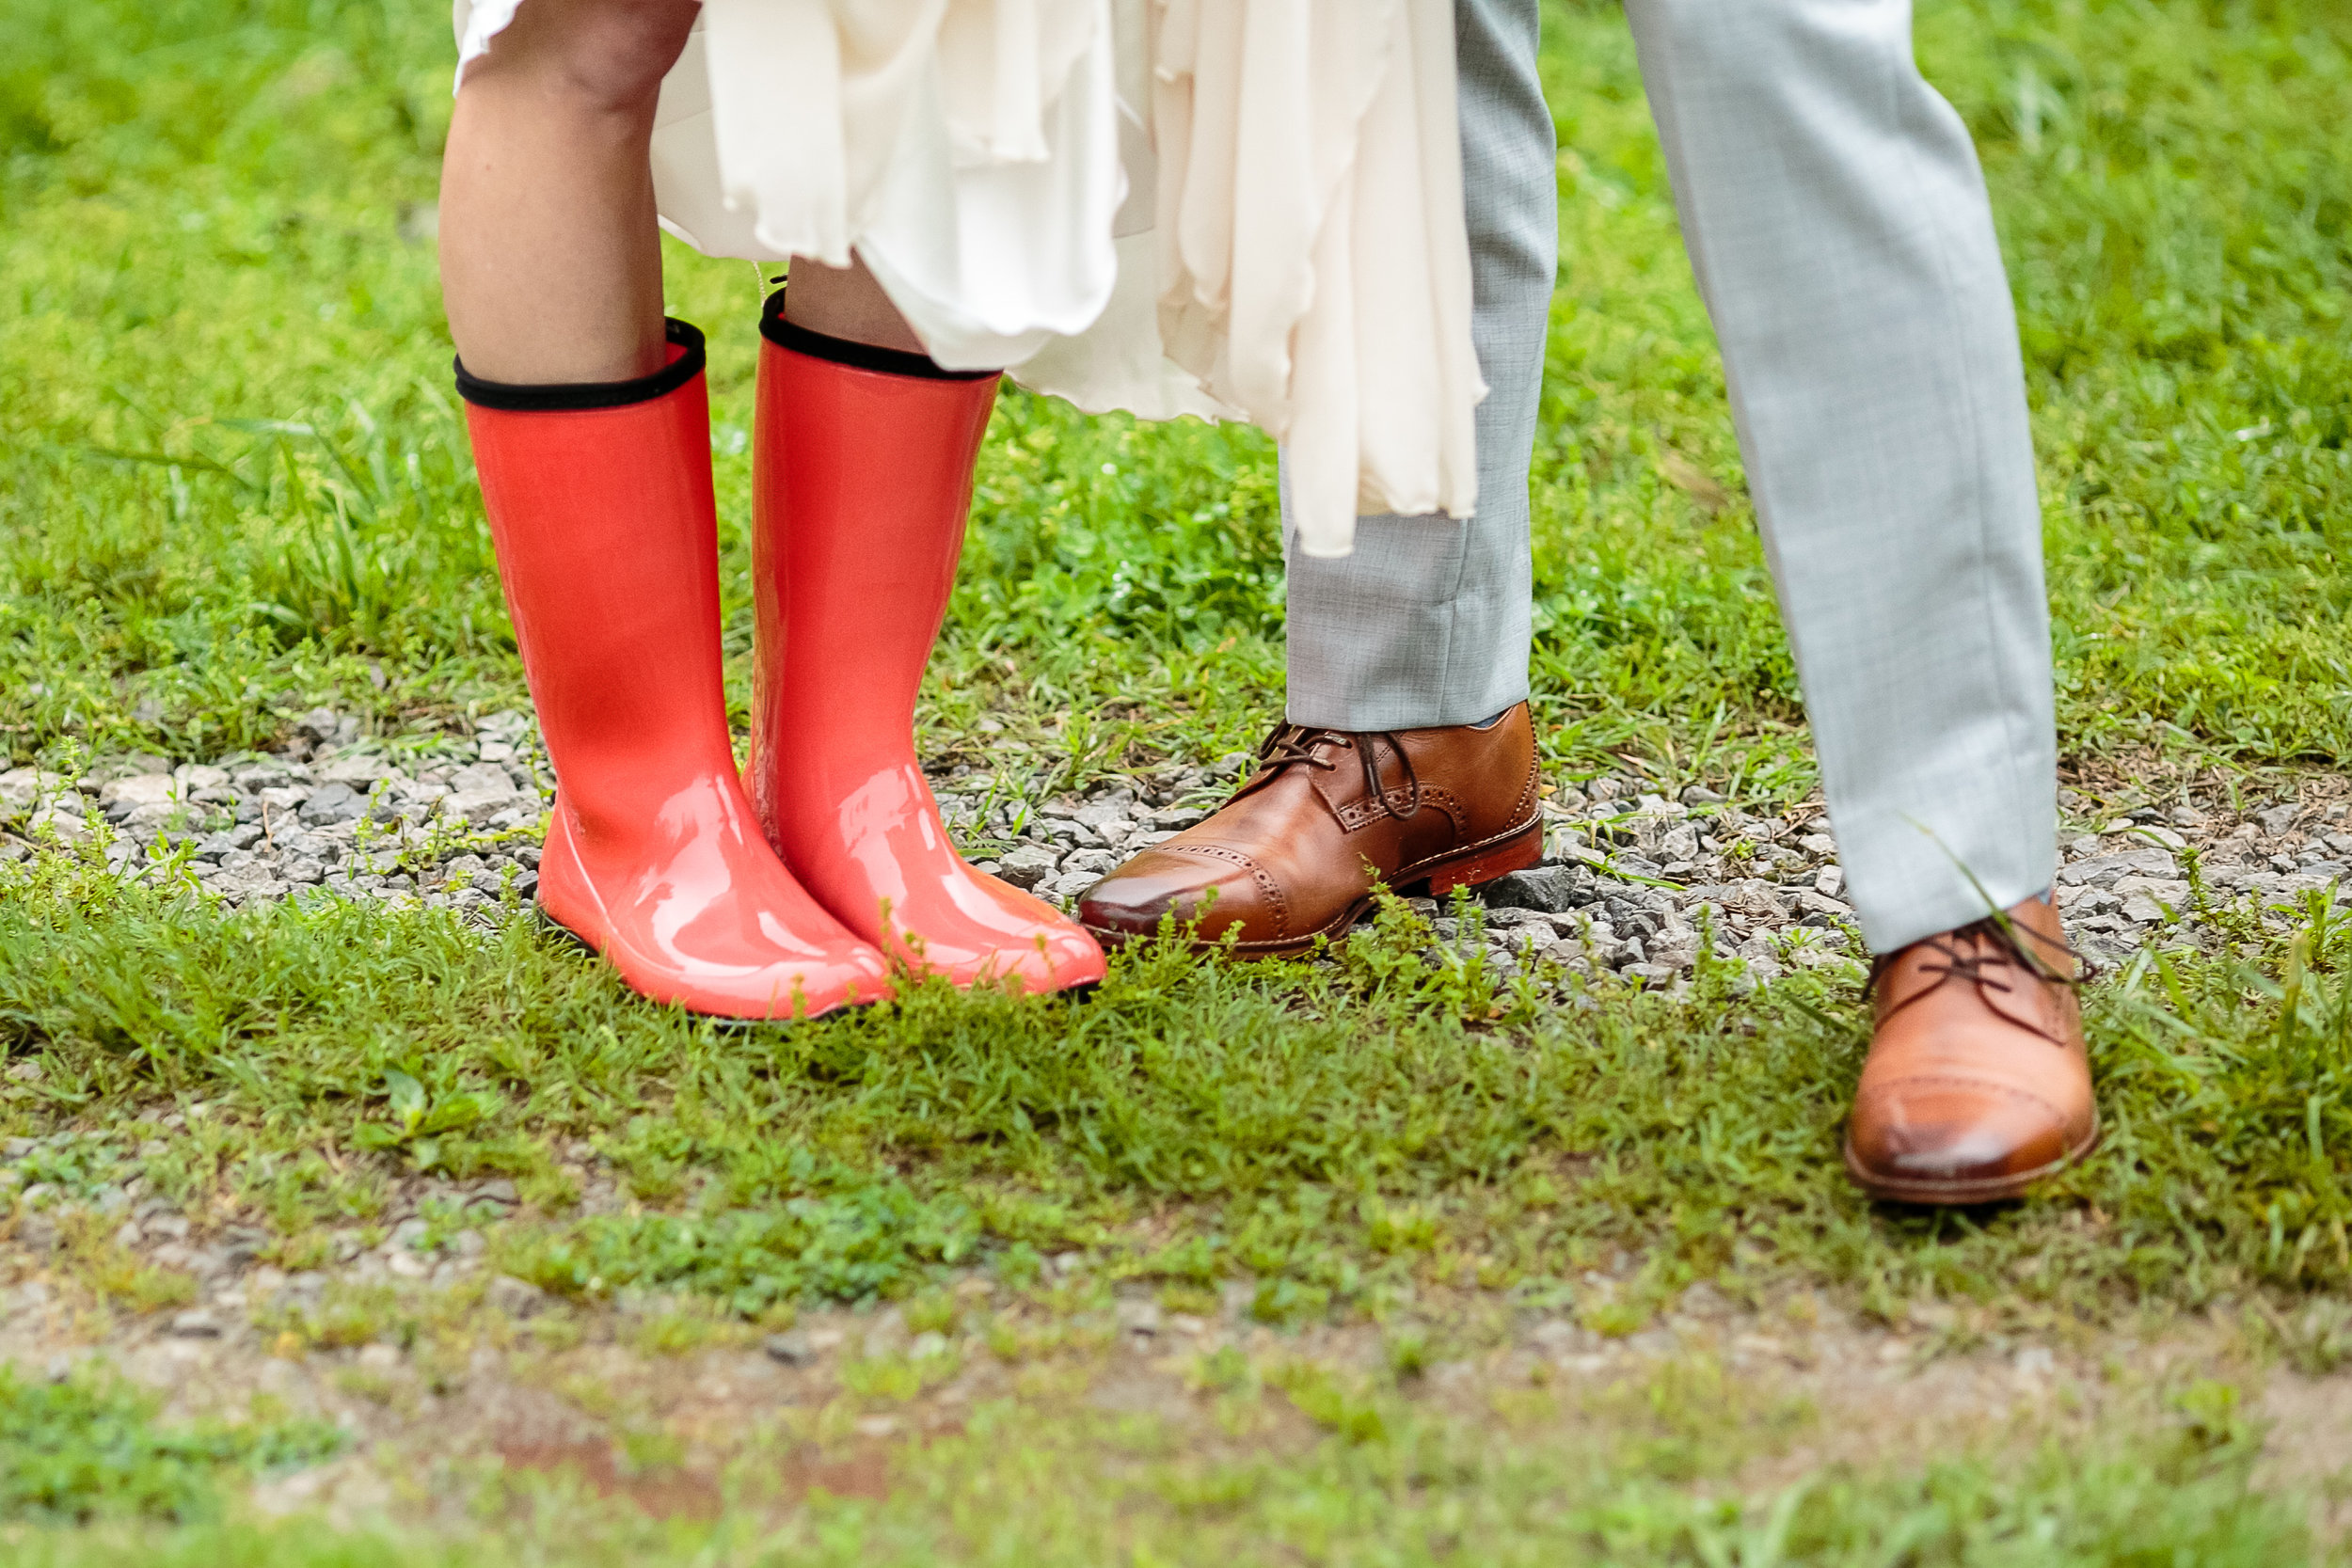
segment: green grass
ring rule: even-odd
[[[1749,998],[1709,982],[1688,1003],[1612,991],[1593,1010],[1539,1010],[1474,972],[1422,970],[1401,911],[1337,965],[1229,969],[1153,949],[1122,955],[1093,1001],[1023,1003],[931,991],[820,1027],[724,1031],[644,1006],[592,963],[517,923],[487,942],[440,914],[372,908],[220,914],[61,858],[0,869],[0,1045],[41,1072],[0,1081],[0,1132],[88,1133],[16,1161],[20,1180],[87,1194],[157,1129],[129,1118],[163,1100],[210,1104],[143,1164],[159,1190],[273,1227],[297,1251],[321,1225],[372,1220],[400,1172],[510,1173],[549,1217],[495,1227],[496,1262],[572,1297],[683,1289],[746,1319],[881,1296],[928,1304],[946,1270],[981,1267],[1013,1298],[1061,1311],[1134,1277],[1179,1293],[1248,1276],[1264,1321],[1391,1320],[1404,1368],[1491,1332],[1480,1305],[1544,1304],[1624,1334],[1702,1277],[1738,1297],[1827,1285],[1891,1319],[1928,1298],[1960,1304],[1950,1340],[2200,1310],[2237,1313],[2310,1371],[2352,1354],[2333,1301],[2352,1287],[2352,937],[2311,911],[2296,942],[2249,928],[2252,957],[2137,965],[2091,999],[2108,1142],[2086,1167],[2015,1208],[1940,1218],[1868,1207],[1836,1175],[1836,1143],[1864,1031],[1850,981],[1804,974]],[[395,731],[522,697],[457,416],[425,227],[449,97],[444,11],[407,0],[20,0],[0,30],[0,750],[15,762],[131,748],[196,758],[268,742],[322,700]],[[2010,261],[2033,385],[2068,754],[2094,767],[2339,768],[2351,752],[2352,17],[2331,0],[1939,0],[1921,8],[1922,57],[1979,137]],[[1085,1423],[938,1451],[887,1507],[812,1509],[773,1561],[918,1561],[1009,1491],[1040,1504],[972,1560],[1429,1560],[1475,1539],[1483,1560],[2063,1562],[2292,1561],[2305,1553],[2288,1507],[2249,1491],[2240,1437],[2187,1445],[2160,1421],[2099,1445],[1820,1472],[1783,1510],[1725,1505],[1727,1467],[1675,1471],[1614,1449],[1484,1449],[1405,1407],[1311,1398],[1360,1434],[1218,1469],[1198,1455],[1112,1467],[1083,1496],[1041,1481],[1084,1461]],[[1563,132],[1564,260],[1535,474],[1538,705],[1549,755],[1567,776],[1624,767],[1786,799],[1810,788],[1812,768],[1705,320],[1692,289],[1621,17],[1554,6],[1546,66]],[[927,752],[984,754],[1045,791],[1113,765],[1212,757],[1253,740],[1279,707],[1281,587],[1269,447],[1248,430],[1139,426],[1009,393],[984,456],[967,563],[922,713]],[[755,273],[670,247],[671,308],[711,331],[730,651],[743,654]],[[10,1541],[21,1560],[471,1561],[476,1549],[228,1526],[166,1538],[42,1533]],[[485,1560],[686,1560],[698,1547],[615,1522],[601,1547],[517,1535]],[[569,1218],[562,1147],[585,1137],[616,1164],[641,1212]],[[283,1330],[325,1344],[378,1334],[400,1308],[354,1301]],[[1091,1259],[1084,1282],[1052,1284],[1039,1259],[1075,1247]],[[167,1279],[110,1291],[125,1313],[172,1299]],[[1623,1249],[1632,1266],[1606,1290],[1582,1277]]]
[[[1799,1278],[1843,1283],[1893,1317],[1915,1295],[1980,1302],[2019,1323],[2107,1318],[2144,1302],[2195,1308],[2246,1290],[2351,1289],[2352,933],[2341,915],[2314,914],[2268,973],[2241,960],[2161,957],[2094,994],[2091,1025],[2108,1137],[2099,1154],[2036,1201],[1988,1216],[1934,1218],[1872,1207],[1836,1176],[1837,1138],[1867,1027],[1850,981],[1804,974],[1740,1000],[1708,977],[1689,1002],[1612,988],[1593,1008],[1540,1008],[1470,971],[1422,969],[1416,919],[1399,904],[1335,965],[1219,966],[1155,946],[1125,951],[1089,1000],[962,997],[940,986],[817,1026],[723,1029],[636,1003],[595,961],[516,921],[487,942],[438,911],[285,906],[225,920],[92,866],[56,861],[0,879],[0,1038],[42,1069],[0,1100],[24,1122],[71,1121],[103,1136],[31,1156],[20,1178],[94,1191],[154,1100],[203,1098],[211,1112],[144,1165],[151,1180],[193,1208],[254,1212],[289,1235],[375,1212],[386,1172],[329,1163],[318,1142],[388,1151],[392,1170],[510,1171],[550,1204],[569,1196],[553,1146],[587,1137],[658,1212],[565,1221],[509,1237],[508,1266],[558,1291],[598,1298],[632,1285],[694,1289],[751,1316],[798,1301],[908,1296],[952,1265],[988,1264],[1025,1286],[1039,1254],[1094,1247],[1115,1274],[1180,1282],[1255,1275],[1270,1320],[1387,1308],[1416,1286],[1588,1295],[1565,1281],[1626,1246],[1648,1259],[1630,1305],[1604,1295],[1581,1304],[1625,1333],[1695,1277],[1758,1291]]]
[[[148,1518],[185,1522],[216,1516],[221,1511],[220,1481],[225,1470],[259,1474],[312,1465],[343,1449],[347,1434],[313,1420],[257,1420],[242,1425],[210,1421],[174,1427],[155,1424],[156,1401],[123,1385],[103,1369],[87,1365],[60,1381],[39,1380],[11,1366],[0,1366],[0,1518],[56,1522]]]

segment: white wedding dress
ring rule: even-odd
[[[939,363],[956,369],[1007,368],[1019,383],[1095,411],[1248,419],[1282,443],[1299,546],[1311,556],[1347,555],[1358,512],[1469,515],[1476,504],[1473,408],[1485,391],[1470,337],[1471,293],[1455,113],[1452,0],[705,0],[690,43],[663,85],[652,150],[662,223],[704,253],[771,261],[800,255],[840,267],[855,250]],[[486,52],[523,0],[453,0],[461,65]]]

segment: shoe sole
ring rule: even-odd
[[[1457,888],[1474,888],[1540,863],[1542,844],[1541,817],[1495,840],[1401,871],[1393,891],[1402,895],[1425,890],[1430,897],[1445,898]],[[1312,950],[1318,939],[1337,945],[1374,900],[1369,893],[1354,902],[1324,927],[1302,937],[1277,942],[1233,943],[1230,949],[1234,957],[1250,959],[1295,957]],[[1126,932],[1082,923],[1086,930],[1106,948],[1148,939],[1152,933]],[[1190,946],[1198,954],[1228,952],[1227,942],[1197,939]]]
[[[2035,1185],[2068,1169],[2091,1154],[2103,1139],[2104,1126],[2094,1108],[2093,1123],[2084,1142],[2057,1160],[2034,1170],[1994,1178],[1913,1180],[1882,1177],[1868,1171],[1857,1161],[1850,1137],[1843,1144],[1843,1158],[1850,1179],[1874,1200],[1944,1207],[1965,1207],[2003,1201],[2022,1196]]]

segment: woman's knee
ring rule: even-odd
[[[667,71],[680,55],[699,7],[698,0],[523,0],[509,26],[492,39],[488,55],[468,71],[486,66],[494,75],[530,75],[539,89],[558,93],[595,112],[622,113],[649,108]]]

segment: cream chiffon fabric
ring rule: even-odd
[[[706,0],[687,50],[664,81],[652,150],[662,222],[703,252],[768,261],[802,255],[834,267],[862,257],[935,358],[952,369],[1009,368],[1018,382],[1089,410],[1248,419],[1282,442],[1300,547],[1311,556],[1347,555],[1358,512],[1469,516],[1477,502],[1473,408],[1484,393],[1470,333],[1471,293],[1455,109],[1452,0]],[[453,0],[461,71],[513,18],[520,0]]]

